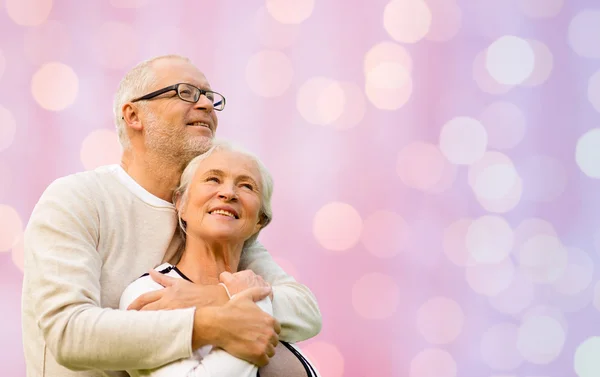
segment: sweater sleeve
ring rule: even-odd
[[[194,316],[194,309],[163,311],[122,311],[101,307],[101,291],[100,280],[103,262],[97,250],[100,235],[98,211],[92,197],[93,193],[77,177],[71,176],[57,180],[51,184],[41,197],[32,214],[25,235],[26,273],[31,282],[36,321],[43,334],[47,347],[61,365],[74,370],[89,369],[117,370],[153,368],[192,354],[191,344]]]
[[[250,269],[270,283],[273,288],[273,315],[280,322],[281,328],[280,339],[292,343],[300,342],[315,336],[320,332],[322,323],[321,314],[315,297],[307,287],[299,283],[291,276],[286,273],[273,259],[263,245],[257,242],[245,248],[240,263],[240,270]]]

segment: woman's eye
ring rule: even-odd
[[[208,182],[210,181],[214,182],[219,183],[219,179],[216,177],[209,177],[205,180]]]
[[[244,183],[243,185],[242,183],[242,187],[244,187],[250,190],[253,190],[254,189],[253,185],[252,185],[248,183]]]

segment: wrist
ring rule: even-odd
[[[192,337],[192,349],[195,350],[206,345],[216,345],[216,342],[219,337],[218,318],[218,310],[214,307],[204,307],[200,308],[196,308],[194,315],[194,321]]]

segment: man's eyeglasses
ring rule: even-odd
[[[196,103],[199,99],[201,95],[205,95],[213,104],[214,110],[218,111],[222,111],[225,105],[225,98],[219,93],[209,90],[200,89],[190,84],[184,83],[179,83],[174,85],[155,91],[138,98],[132,100],[131,102],[135,102],[143,100],[148,100],[170,91],[175,90],[181,100],[192,103]]]

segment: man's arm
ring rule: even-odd
[[[151,368],[192,355],[191,341],[194,321],[194,308],[159,312],[126,312],[101,307],[100,276],[103,263],[96,249],[100,238],[98,212],[86,186],[71,176],[57,180],[49,186],[34,209],[25,234],[25,251],[26,255],[25,274],[30,283],[35,318],[49,349],[59,363],[71,369],[88,369],[92,368],[114,370]]]
[[[280,339],[293,343],[299,342],[315,336],[321,331],[322,320],[316,299],[312,293],[306,286],[299,283],[291,276],[286,273],[273,259],[266,249],[258,241],[243,250],[239,270],[250,269],[265,279],[273,288],[273,315],[280,322],[281,328]]]

